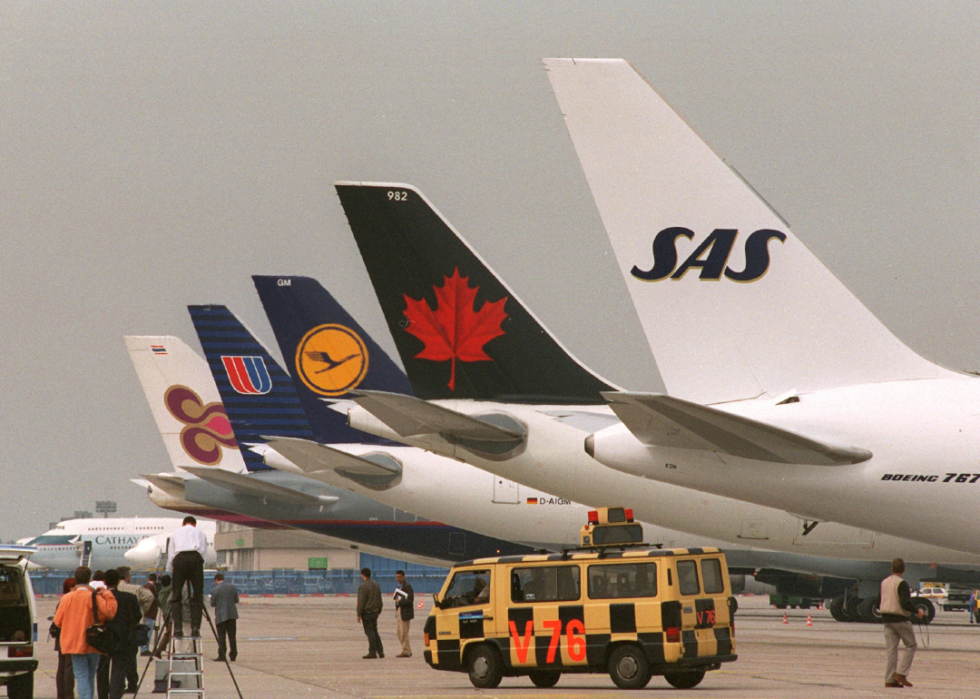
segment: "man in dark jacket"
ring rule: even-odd
[[[362,658],[366,659],[384,658],[383,646],[377,628],[377,621],[383,606],[379,583],[371,579],[371,570],[366,567],[361,569],[362,583],[358,590],[357,611],[357,618],[362,624],[369,643],[369,652]]]
[[[229,652],[226,658],[230,661],[235,661],[237,657],[237,621],[238,617],[237,606],[239,599],[238,591],[234,584],[226,582],[222,573],[217,573],[214,578],[215,586],[211,593],[211,606],[215,608],[215,619],[217,635],[218,653],[217,661],[224,661],[226,657],[226,637],[227,639]]]
[[[397,631],[399,641],[401,645],[401,652],[395,657],[402,658],[412,657],[412,651],[410,643],[410,623],[414,616],[414,592],[410,583],[406,580],[404,571],[398,570],[395,575],[397,586],[394,595],[396,611]]]
[[[136,675],[137,635],[137,628],[142,618],[142,612],[136,595],[118,590],[120,579],[118,571],[110,570],[105,573],[105,584],[117,601],[117,614],[105,624],[114,631],[118,640],[116,647],[111,654],[102,657],[98,670],[98,694],[100,699],[122,699],[124,692],[135,693],[136,689],[135,685],[127,687],[127,675]]]

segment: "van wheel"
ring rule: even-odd
[[[536,671],[530,671],[528,675],[531,681],[536,687],[545,688],[550,688],[555,686],[558,682],[561,676],[561,672],[557,671],[544,671],[538,670]]]
[[[679,689],[690,689],[698,685],[704,678],[707,671],[703,668],[693,670],[678,672],[667,672],[664,676],[667,682],[672,686]]]
[[[18,676],[10,679],[7,686],[7,690],[9,699],[33,699],[34,695],[34,673],[32,672],[27,674]]]
[[[502,680],[502,661],[496,650],[486,645],[480,645],[469,655],[468,672],[472,684],[477,688],[486,689],[496,688]]]
[[[625,644],[616,647],[610,655],[608,669],[610,676],[616,686],[622,689],[642,689],[648,684],[651,676],[649,665],[644,653],[638,646],[631,644]]]

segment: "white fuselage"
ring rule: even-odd
[[[160,570],[166,567],[166,555],[168,539],[174,529],[144,539],[125,553],[124,557],[130,567],[141,570]],[[205,533],[207,540],[207,555],[205,559],[205,567],[212,568],[216,566],[216,556],[214,539],[216,531],[216,522],[199,520],[196,526]]]
[[[352,427],[421,447],[466,462],[500,476],[589,506],[631,506],[640,520],[716,540],[777,551],[868,561],[888,560],[900,556],[908,560],[922,563],[977,564],[980,556],[877,532],[870,521],[866,529],[826,521],[807,533],[808,520],[778,507],[761,505],[643,478],[606,467],[588,455],[583,446],[588,433],[561,422],[551,415],[563,412],[591,412],[608,416],[611,411],[603,406],[534,406],[473,401],[433,401],[453,410],[473,415],[495,412],[509,414],[527,427],[527,446],[520,454],[504,460],[490,460],[432,434],[404,439],[359,406],[352,408],[349,414]]]
[[[980,380],[966,376],[934,380],[898,381],[817,391],[799,395],[799,402],[783,404],[761,399],[718,404],[711,407],[779,427],[817,440],[869,450],[873,457],[858,464],[833,466],[798,465],[751,460],[713,452],[645,446],[621,424],[595,433],[595,459],[617,470],[655,480],[777,508],[815,520],[840,522],[974,554],[980,553],[980,520],[976,516],[980,493]]]
[[[88,564],[93,570],[113,568],[132,564],[125,557],[126,552],[148,537],[162,533],[168,533],[181,526],[181,520],[173,518],[93,518],[62,521],[42,535],[31,540],[29,545],[36,547],[38,551],[30,557],[32,565],[55,570],[73,570],[80,565],[86,548],[92,549]]]

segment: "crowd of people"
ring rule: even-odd
[[[137,656],[162,658],[172,636],[183,637],[183,601],[190,607],[191,635],[199,637],[203,602],[203,549],[206,554],[206,542],[193,517],[186,517],[182,527],[171,538],[167,569],[175,574],[151,575],[143,586],[132,584],[130,567],[93,572],[88,566],[79,566],[63,586],[63,595],[56,608],[51,629],[59,659],[56,679],[58,699],[72,699],[77,685],[79,699],[121,699],[124,694],[137,692],[139,681]],[[238,595],[236,587],[217,574],[210,604],[216,607],[219,660],[235,660],[237,655],[236,628]],[[182,599],[183,581],[190,583],[191,594]],[[100,627],[108,631],[92,633]],[[226,641],[231,650],[226,657]]]

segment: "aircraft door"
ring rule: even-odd
[[[519,504],[519,485],[515,482],[504,479],[499,476],[494,476],[493,481],[493,496],[492,501],[497,504]]]

